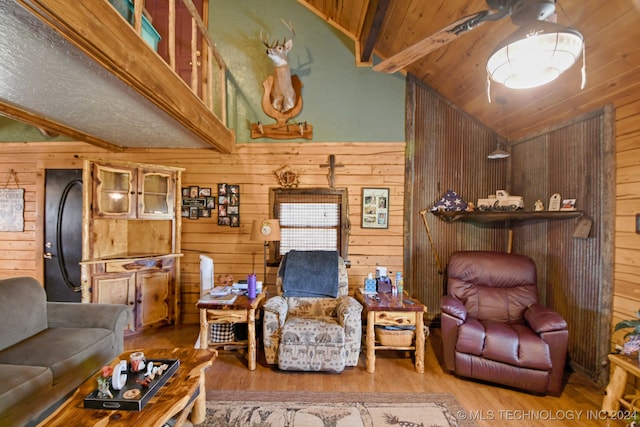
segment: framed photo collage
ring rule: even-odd
[[[217,185],[216,193],[214,195],[211,188],[195,186],[191,186],[182,188],[182,206],[181,217],[188,218],[194,220],[201,218],[211,218],[216,211],[217,206],[218,225],[234,227],[239,227],[240,221],[239,215],[240,197],[240,192],[239,185],[232,185],[224,183]]]

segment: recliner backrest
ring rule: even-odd
[[[482,321],[488,320],[511,324],[524,323],[524,312],[528,306],[538,302],[536,266],[532,259],[526,256],[522,255],[488,251],[461,251],[455,253],[450,257],[447,268],[447,293],[461,300],[465,306],[469,317],[475,318]]]

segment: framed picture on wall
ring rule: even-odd
[[[384,229],[388,228],[389,214],[389,188],[362,188],[362,219],[361,228],[375,228]]]

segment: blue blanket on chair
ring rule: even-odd
[[[338,255],[337,251],[301,251],[291,250],[285,256],[281,270],[283,275],[283,292],[285,297],[331,297],[336,298],[338,293]]]

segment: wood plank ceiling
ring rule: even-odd
[[[636,0],[558,0],[556,7],[558,23],[572,26],[582,33],[585,41],[587,80],[585,89],[581,90],[581,63],[576,64],[552,83],[536,89],[511,90],[495,83],[489,88],[493,103],[488,101],[487,88],[486,60],[499,42],[509,36],[517,28],[508,17],[496,22],[488,22],[466,33],[405,67],[403,71],[412,73],[456,105],[512,142],[533,134],[605,105],[623,100],[628,93],[640,90],[640,14],[640,3]],[[425,39],[460,18],[489,8],[484,0],[453,1],[449,0],[300,0],[298,1],[356,41],[354,54],[358,57],[372,44],[376,63],[381,59],[386,59]]]

